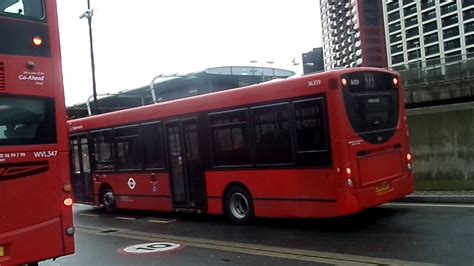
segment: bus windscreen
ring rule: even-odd
[[[48,144],[56,143],[54,100],[47,98],[15,97],[0,97],[0,146],[15,145]]]
[[[0,14],[5,15],[21,16],[21,17],[37,19],[44,19],[43,1],[39,0],[0,0]]]

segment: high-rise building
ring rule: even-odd
[[[403,69],[407,67],[417,67],[443,64],[452,61],[474,57],[474,0],[419,0],[415,1],[399,0],[384,1],[384,14],[388,61],[388,65],[396,69]]]
[[[383,17],[383,0],[320,0],[321,17],[323,36],[323,45],[325,64],[325,70],[342,67],[370,66],[377,67],[386,67],[387,63]]]
[[[319,48],[313,48],[313,50],[302,54],[303,72],[303,74],[308,74],[313,73],[320,72],[324,71],[324,65],[323,50],[320,46]]]

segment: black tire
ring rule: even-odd
[[[250,222],[254,216],[254,212],[252,198],[247,190],[239,186],[232,186],[228,191],[225,196],[225,210],[227,215],[232,222],[236,224],[246,224]]]
[[[110,187],[105,187],[107,188],[102,189],[101,194],[101,202],[103,207],[106,212],[114,212],[116,209],[116,200],[115,195]]]

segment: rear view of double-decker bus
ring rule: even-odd
[[[62,81],[60,52],[56,5],[54,0],[0,0],[0,186],[0,265],[35,264],[39,261],[74,253],[71,188],[69,179],[68,150],[64,95]]]

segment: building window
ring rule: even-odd
[[[406,31],[406,37],[407,39],[412,37],[417,36],[419,35],[419,31],[417,26],[416,28],[413,28]]]
[[[427,12],[422,13],[422,20],[423,22],[428,20],[433,19],[437,17],[436,13],[436,9],[432,9],[434,10],[425,11]]]
[[[473,45],[474,43],[474,35],[469,35],[465,37],[466,46],[467,45]]]
[[[432,43],[437,42],[439,41],[438,34],[437,32],[435,33],[424,36],[424,42],[425,44],[429,44]]]
[[[400,15],[399,11],[392,13],[388,15],[388,21],[389,23],[393,21],[398,20],[400,19]]]
[[[459,27],[455,26],[457,27],[450,28],[445,30],[443,30],[443,38],[446,39],[450,38],[451,37],[459,36]]]
[[[474,6],[474,0],[463,0],[462,3],[462,7],[464,8],[472,6]]]
[[[407,41],[407,49],[415,48],[415,47],[419,46],[420,42],[418,37],[417,39],[412,39],[414,40]]]
[[[441,9],[441,15],[443,15],[453,12],[457,10],[456,2],[452,2],[454,3],[451,3],[447,5],[442,6]]]
[[[391,46],[390,49],[391,53],[393,54],[398,52],[403,51],[403,45],[404,44],[400,43],[399,44]]]
[[[420,50],[418,49],[419,50],[412,51],[411,50],[408,54],[408,60],[419,59],[420,57]]]
[[[389,25],[389,32],[393,32],[401,29],[401,24],[400,22],[396,22],[396,23]]]
[[[474,48],[468,48],[467,51],[467,58],[474,58]]]
[[[471,22],[464,25],[464,31],[465,33],[474,32],[474,22]]]
[[[413,17],[412,17],[408,19],[405,20],[405,26],[406,28],[411,26],[416,25],[418,24],[418,20],[416,16],[415,16]]]
[[[450,41],[444,42],[444,50],[447,51],[455,49],[460,47],[460,39],[455,39]]]
[[[453,52],[445,54],[445,62],[447,63],[452,62],[456,62],[461,60],[462,58],[461,51],[455,51],[457,52]]]
[[[463,12],[463,17],[464,21],[474,18],[474,9],[471,9]]]
[[[410,15],[416,13],[417,9],[416,10],[416,5],[412,5],[412,6],[405,8],[404,9],[404,15],[405,17]]]
[[[439,45],[435,44],[437,45],[430,46],[425,48],[425,55],[427,56],[439,53]]]
[[[389,12],[393,10],[399,9],[399,4],[398,0],[394,1],[393,1],[387,4],[387,11]]]
[[[424,9],[430,8],[435,6],[435,0],[421,0],[421,8]]]
[[[451,15],[453,16],[446,17],[442,19],[442,26],[445,27],[458,23],[458,19],[457,15]]]
[[[423,25],[423,32],[425,33],[435,30],[437,30],[437,23],[438,22],[434,21]]]
[[[404,62],[404,55],[402,54],[394,56],[392,58],[392,64],[397,64],[403,62]]]
[[[439,55],[437,56],[430,57],[426,59],[426,65],[428,66],[432,66],[441,64],[441,61]]]
[[[390,35],[390,42],[393,43],[399,41],[403,40],[402,39],[402,37],[401,33],[396,33],[398,34]]]

